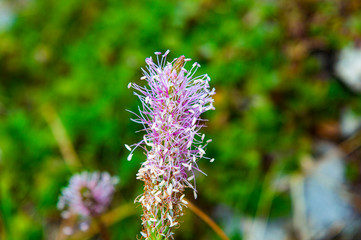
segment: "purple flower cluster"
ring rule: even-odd
[[[66,213],[76,214],[84,217],[94,217],[99,215],[103,213],[109,205],[112,199],[114,191],[115,190],[114,185],[118,182],[118,178],[114,177],[111,177],[109,173],[105,172],[101,173],[96,172],[90,173],[85,171],[79,174],[76,174],[71,177],[68,188],[67,187],[62,190],[62,194],[59,199],[58,206],[59,210],[65,210],[65,216],[69,214]]]
[[[144,193],[135,200],[143,205],[143,229],[141,233],[144,238],[149,239],[154,235],[154,228],[158,234],[168,238],[173,234],[171,229],[178,224],[177,219],[182,213],[182,209],[187,203],[184,199],[184,188],[192,188],[196,199],[197,191],[195,185],[195,172],[202,172],[199,168],[197,163],[199,159],[204,158],[212,162],[215,160],[204,156],[206,146],[211,140],[204,141],[205,135],[199,132],[206,120],[200,118],[201,114],[209,110],[214,110],[212,97],[215,93],[215,89],[210,90],[209,82],[211,78],[206,74],[195,77],[195,73],[200,66],[198,63],[194,63],[188,72],[185,68],[186,63],[191,60],[181,56],[170,62],[165,61],[169,50],[163,54],[156,52],[157,63],[153,61],[152,57],[146,59],[147,70],[142,69],[144,74],[141,80],[147,81],[147,86],[142,87],[134,83],[129,83],[128,88],[132,87],[136,90],[135,94],[140,100],[142,104],[138,114],[134,113],[138,118],[132,120],[143,125],[145,133],[143,140],[126,148],[131,151],[127,160],[131,160],[134,149],[140,146],[145,150],[147,158],[141,166],[136,178],[144,181]]]

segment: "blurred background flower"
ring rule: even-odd
[[[105,211],[109,205],[112,199],[115,190],[114,186],[118,181],[117,177],[112,177],[106,172],[101,173],[95,172],[91,173],[87,172],[83,172],[79,174],[76,174],[70,178],[68,187],[64,188],[60,197],[57,205],[60,210],[65,210],[62,212],[68,212],[79,215],[85,217],[97,217]]]
[[[135,152],[131,162],[127,162],[128,151],[123,147],[124,143],[136,142],[143,136],[138,125],[129,121],[131,114],[124,110],[137,111],[138,101],[127,88],[129,82],[137,82],[141,76],[140,67],[144,66],[144,57],[152,55],[153,51],[170,49],[175,56],[184,55],[198,61],[202,66],[197,73],[212,76],[212,84],[217,90],[214,103],[216,110],[205,113],[203,118],[209,119],[205,133],[214,142],[207,147],[207,154],[217,160],[217,166],[201,160],[199,166],[208,176],[197,175],[197,190],[202,193],[194,203],[219,223],[231,239],[271,239],[272,233],[294,239],[358,239],[361,233],[348,222],[349,218],[357,223],[361,205],[360,125],[361,99],[357,87],[360,79],[353,66],[360,60],[351,60],[351,64],[342,64],[347,75],[341,74],[338,65],[345,62],[345,50],[357,58],[361,35],[361,2],[357,0],[342,1],[338,0],[313,1],[307,0],[289,0],[169,1],[65,0],[59,1],[37,0],[0,0],[0,147],[2,151],[0,165],[0,238],[13,240],[24,239],[56,239],[62,217],[55,206],[61,190],[73,173],[93,168],[122,178],[110,209],[125,205],[134,212],[132,201],[142,192],[142,184],[134,178],[145,157],[139,150]],[[183,218],[182,228],[175,231],[175,239],[218,239],[214,232],[189,210]],[[115,239],[132,239],[140,231],[139,208],[137,213],[117,221],[109,214],[110,234]],[[334,174],[331,182],[327,177],[330,170]],[[321,211],[315,217],[314,209]]]
[[[62,193],[57,204],[58,209],[62,211],[61,215],[64,219],[75,218],[79,217],[80,219],[79,227],[81,231],[87,231],[89,228],[89,222],[94,220],[101,224],[100,228],[103,228],[103,223],[99,221],[99,216],[105,212],[112,200],[115,189],[114,185],[120,180],[116,177],[112,177],[106,172],[98,173],[100,172],[92,172],[92,173],[84,171],[83,173],[75,174],[70,178],[68,187],[62,189]],[[62,230],[65,235],[70,235],[75,232],[72,226],[63,226]]]

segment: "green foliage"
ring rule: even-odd
[[[215,111],[204,116],[209,119],[208,128],[202,130],[213,140],[206,153],[217,160],[213,163],[199,162],[209,177],[200,176],[197,184],[200,198],[194,202],[200,207],[212,214],[212,208],[221,203],[230,207],[234,212],[254,216],[270,203],[270,216],[286,216],[290,210],[290,200],[287,194],[275,192],[272,183],[273,179],[299,170],[300,157],[310,153],[314,139],[329,139],[328,135],[316,130],[327,121],[338,121],[343,106],[361,109],[360,97],[353,94],[334,77],[332,70],[325,68],[318,54],[327,60],[327,53],[336,54],[339,49],[361,33],[360,11],[356,0],[341,7],[334,0],[320,1],[269,1],[261,0],[217,1],[213,0],[195,1],[171,1],[65,0],[59,1],[35,0],[21,6],[9,0],[16,12],[16,18],[12,27],[0,34],[0,148],[2,153],[0,163],[0,215],[7,239],[41,239],[57,230],[61,220],[56,204],[58,195],[72,173],[61,152],[42,109],[45,104],[52,104],[64,126],[84,169],[108,171],[121,177],[113,207],[132,200],[143,190],[141,184],[134,178],[144,156],[139,149],[131,162],[126,161],[127,152],[122,144],[140,141],[142,133],[133,134],[141,127],[129,121],[131,114],[124,110],[136,111],[138,100],[126,86],[131,81],[138,81],[145,58],[157,51],[171,50],[171,57],[184,55],[200,62],[202,66],[198,73],[208,73],[212,78],[211,84],[217,88]],[[217,239],[213,232],[195,217],[188,216],[176,239]],[[133,239],[140,229],[139,217],[131,217],[110,228],[114,239]],[[231,236],[236,240],[242,236]]]

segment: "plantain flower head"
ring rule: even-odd
[[[112,177],[109,173],[105,172],[100,173],[96,172],[91,173],[85,171],[81,173],[73,175],[70,180],[68,186],[62,190],[62,194],[59,199],[58,208],[65,211],[64,217],[68,212],[79,215],[83,217],[92,217],[97,216],[103,213],[107,208],[111,202],[115,190],[114,186],[118,181],[118,177]]]
[[[128,88],[133,88],[141,103],[138,113],[133,113],[137,118],[132,120],[144,126],[145,135],[141,141],[130,146],[125,145],[130,152],[128,160],[132,158],[134,149],[140,146],[144,149],[147,157],[145,162],[143,162],[136,178],[144,182],[144,193],[135,200],[142,205],[143,211],[142,219],[143,229],[141,235],[146,239],[152,239],[156,236],[162,236],[166,238],[172,237],[172,229],[179,224],[178,219],[182,214],[182,207],[187,205],[184,193],[185,188],[192,188],[195,199],[197,195],[195,173],[202,172],[199,168],[197,161],[204,157],[212,162],[215,160],[205,156],[206,147],[211,140],[204,141],[206,136],[198,131],[205,125],[206,119],[199,118],[201,114],[209,110],[215,110],[212,97],[215,93],[215,88],[211,90],[209,85],[210,77],[206,74],[195,76],[196,71],[201,66],[195,61],[187,71],[185,67],[191,59],[181,56],[170,62],[166,60],[169,50],[163,54],[155,51],[156,63],[151,56],[145,60],[147,65],[146,69],[142,69],[144,74],[140,79],[146,82],[145,86],[140,86],[134,83],[129,83]]]

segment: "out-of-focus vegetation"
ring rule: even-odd
[[[273,184],[275,180],[301,171],[301,161],[304,156],[312,155],[315,141],[326,140],[337,144],[344,140],[339,131],[339,119],[345,106],[361,113],[361,97],[344,86],[334,73],[334,64],[340,49],[361,39],[361,2],[357,0],[342,1],[286,0],[182,1],[54,0],[3,1],[10,6],[15,17],[11,26],[0,33],[0,239],[55,239],[62,219],[55,206],[61,189],[73,173],[84,169],[108,171],[120,177],[112,208],[132,201],[142,190],[142,184],[134,178],[144,156],[139,149],[130,163],[126,159],[128,153],[122,144],[141,140],[140,126],[130,121],[131,114],[125,109],[135,111],[139,102],[127,87],[128,82],[138,81],[145,58],[157,51],[171,50],[171,58],[184,54],[203,65],[198,74],[207,73],[212,78],[211,85],[216,87],[215,106],[217,110],[203,116],[209,119],[208,128],[202,130],[213,140],[206,153],[217,160],[213,163],[201,161],[200,166],[209,176],[199,176],[197,184],[199,198],[193,202],[212,216],[213,209],[219,205],[225,206],[238,215],[254,217],[272,218],[289,216],[293,210],[289,192],[276,190]],[[209,227],[188,210],[175,239],[219,239]],[[110,231],[113,239],[134,239],[141,229],[139,208],[137,213],[112,225]],[[360,182],[359,162],[351,159],[348,163],[349,180],[353,183]],[[241,231],[228,233],[232,239],[242,239]]]

